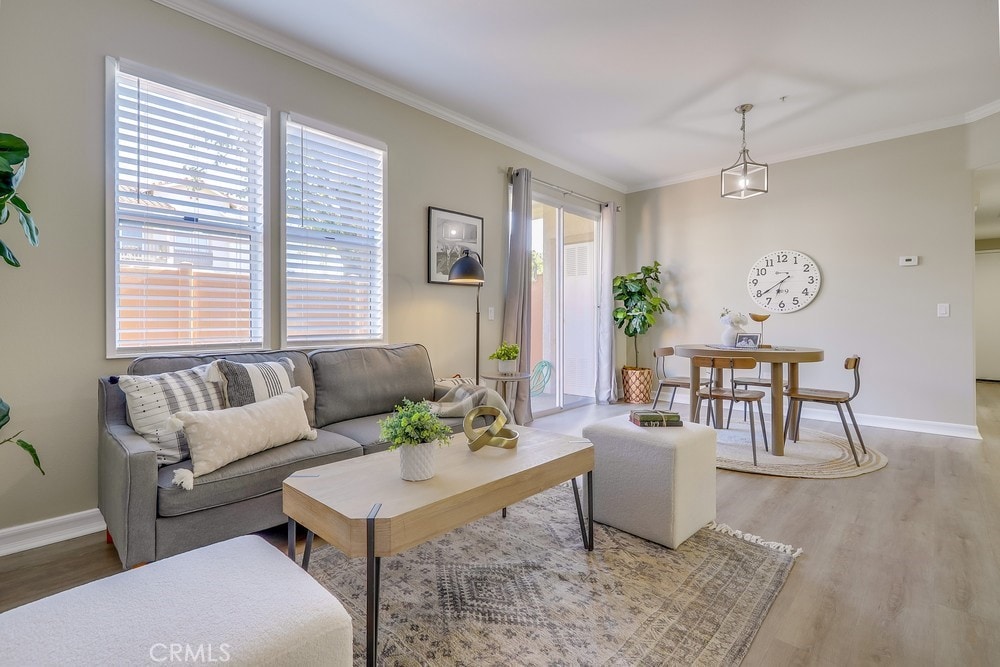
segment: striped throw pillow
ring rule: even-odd
[[[272,362],[238,363],[223,359],[213,362],[213,367],[209,372],[209,378],[221,381],[227,407],[240,407],[263,401],[283,393],[293,386],[294,364],[290,358],[284,357]]]
[[[171,464],[189,458],[189,450],[183,432],[170,422],[173,414],[179,411],[216,410],[225,407],[220,384],[208,380],[209,364],[188,369],[156,375],[142,376],[125,375],[119,376],[118,383],[125,395],[129,419],[134,430],[145,438],[156,450],[156,457],[159,465]]]

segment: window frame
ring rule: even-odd
[[[271,254],[272,250],[271,227],[271,111],[267,105],[124,59],[108,56],[105,60],[105,183],[106,205],[105,237],[106,329],[106,358],[132,358],[146,354],[269,349],[272,338]],[[252,313],[252,317],[260,317],[260,340],[242,344],[236,343],[118,347],[117,258],[118,214],[117,171],[118,145],[117,82],[119,72],[242,109],[261,116],[263,125],[263,141],[261,163],[261,223],[260,236],[261,270],[260,291],[261,305],[259,313]]]
[[[381,232],[382,236],[381,251],[381,272],[379,277],[382,291],[380,312],[381,336],[363,339],[351,338],[328,340],[296,341],[292,344],[297,348],[312,349],[334,345],[367,345],[382,344],[388,341],[388,218],[388,167],[389,153],[387,144],[382,141],[333,124],[293,112],[280,112],[280,176],[278,240],[280,244],[280,311],[279,340],[282,348],[289,347],[287,297],[288,293],[287,252],[287,227],[288,123],[292,122],[310,129],[329,134],[343,140],[359,144],[382,153]]]

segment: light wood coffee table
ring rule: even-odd
[[[451,445],[437,450],[436,477],[420,482],[406,482],[399,477],[399,452],[382,452],[299,471],[283,481],[283,511],[289,518],[289,557],[294,558],[296,521],[308,529],[303,567],[307,568],[314,533],[350,557],[367,557],[367,664],[374,664],[377,642],[380,559],[403,551],[571,479],[585,549],[593,550],[593,485],[594,449],[589,440],[518,426],[518,447],[509,450],[486,447],[474,453],[468,449],[465,434],[455,434]],[[585,518],[575,477],[587,474],[587,513]]]

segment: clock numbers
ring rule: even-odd
[[[763,256],[751,267],[747,281],[747,289],[753,301],[765,309],[775,312],[793,312],[805,307],[816,297],[821,286],[821,277],[819,268],[811,257],[797,251],[774,251]]]

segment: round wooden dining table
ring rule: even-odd
[[[798,388],[798,364],[824,360],[824,350],[815,348],[785,346],[763,347],[752,349],[742,349],[710,344],[683,344],[674,346],[675,354],[684,358],[705,357],[752,357],[759,363],[771,363],[771,448],[773,455],[784,456],[784,405],[783,401],[785,380],[784,365],[788,364],[787,382],[790,390]],[[691,384],[689,401],[690,405],[690,421],[697,422],[698,416],[695,411],[699,383],[693,380],[700,377],[700,369],[696,367],[692,361],[690,370]],[[722,400],[717,402],[716,414],[722,414]],[[721,382],[721,375],[716,382]]]

